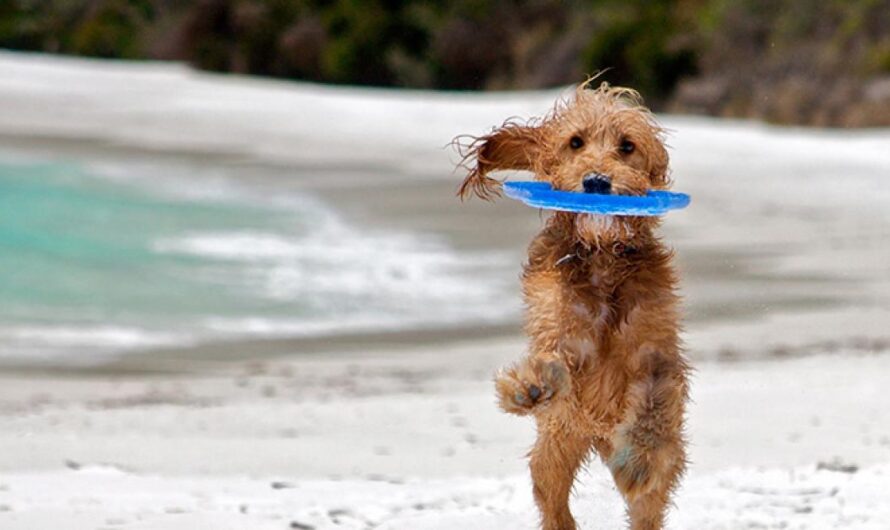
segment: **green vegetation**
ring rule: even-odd
[[[677,0],[582,1],[532,0],[200,0],[193,2],[170,0],[6,0],[0,10],[0,46],[99,57],[173,59],[187,61],[200,68],[339,83],[459,89],[534,88],[576,81],[608,67],[608,79],[633,84],[654,97],[667,95],[678,80],[694,71],[696,51],[684,43],[683,35],[695,31],[677,21]]]
[[[890,0],[254,0],[0,0],[0,47],[112,58],[142,58],[186,61],[199,68],[333,83],[455,89],[537,88],[575,82],[600,71],[604,80],[637,88],[656,107],[737,116],[755,116],[775,121],[843,125],[890,123],[890,96],[883,87],[890,72]],[[855,100],[878,102],[864,107]]]

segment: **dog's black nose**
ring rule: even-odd
[[[583,187],[585,193],[602,194],[611,194],[611,178],[605,175],[598,173],[590,173],[583,178]]]

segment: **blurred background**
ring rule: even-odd
[[[890,3],[870,0],[848,2],[684,0],[648,2],[459,1],[455,2],[160,0],[6,1],[0,7],[0,47],[29,53],[4,52],[0,84],[3,208],[0,357],[30,363],[39,358],[88,363],[129,350],[178,348],[244,339],[303,338],[307,348],[340,340],[359,347],[370,337],[403,337],[406,330],[437,338],[443,329],[486,335],[515,334],[520,313],[515,278],[525,243],[538,225],[538,216],[515,205],[459,205],[451,191],[461,177],[449,141],[461,134],[481,134],[510,116],[528,117],[545,113],[564,88],[600,71],[602,80],[636,87],[656,111],[844,128],[890,125]],[[887,185],[868,176],[886,171],[886,137],[772,128],[749,147],[735,138],[759,128],[696,120],[681,128],[670,118],[674,152],[679,187],[699,193],[691,231],[710,208],[723,216],[727,195],[744,188],[753,208],[782,218],[812,215],[806,230],[833,229],[854,211],[846,206],[828,217],[815,210],[846,192],[882,208]],[[735,284],[766,286],[771,280],[747,277],[737,269],[689,301],[692,318],[764,310],[732,303],[713,294]],[[766,294],[809,308],[828,305],[852,279],[847,275],[811,289],[783,281]],[[740,266],[739,259],[700,261],[687,252],[691,288],[708,283],[717,270]],[[729,206],[748,216],[742,195]],[[774,238],[778,229],[772,219],[763,238]],[[76,61],[56,54],[114,60]],[[775,253],[791,253],[788,243],[779,241]],[[796,201],[813,213],[792,212]],[[869,223],[860,208],[854,223]]]
[[[686,313],[684,338],[697,372],[690,418],[693,466],[675,523],[679,528],[780,527],[883,529],[889,510],[890,421],[883,397],[890,373],[890,4],[884,0],[459,1],[251,0],[0,0],[0,473],[0,526],[7,528],[75,527],[250,528],[532,528],[535,516],[521,457],[533,437],[531,425],[496,412],[490,374],[523,354],[519,275],[528,242],[547,215],[511,201],[461,203],[454,194],[464,174],[451,141],[459,135],[483,135],[506,119],[539,117],[589,75],[638,89],[666,127],[676,190],[692,194],[691,207],[665,216],[664,239],[676,249]],[[622,520],[607,477],[594,470],[581,497],[593,522]]]
[[[656,109],[734,117],[754,117],[773,122],[829,126],[877,126],[890,124],[890,40],[890,4],[883,1],[752,0],[560,1],[536,0],[381,1],[323,0],[6,0],[0,8],[0,47],[103,58],[183,61],[199,69],[330,83],[433,89],[483,90],[534,89],[572,84],[592,73],[606,70],[603,80],[636,87]]]

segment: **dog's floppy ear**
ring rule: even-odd
[[[458,195],[464,200],[472,193],[485,200],[491,200],[500,195],[501,182],[488,176],[489,172],[508,169],[523,170],[533,170],[535,161],[540,151],[540,128],[508,123],[488,135],[477,138],[465,147],[463,165],[468,166],[475,158],[475,164],[459,188]]]
[[[650,156],[650,179],[655,187],[659,189],[665,189],[669,188],[671,184],[671,180],[668,167],[669,161],[669,156],[664,146],[660,143]]]

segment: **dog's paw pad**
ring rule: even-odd
[[[543,362],[534,360],[519,367],[515,367],[499,375],[496,380],[496,385],[500,400],[501,408],[508,412],[519,414],[527,414],[534,408],[549,401],[557,394],[567,390],[569,386],[569,375],[566,366],[560,361],[551,361]]]
[[[520,392],[516,392],[513,397],[513,400],[515,404],[521,407],[528,405],[530,402],[526,397],[524,393]]]

